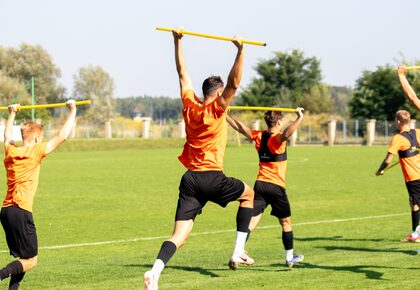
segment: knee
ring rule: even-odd
[[[241,206],[248,207],[253,207],[254,195],[254,191],[252,188],[245,184],[245,189],[243,193],[239,199],[241,203]]]
[[[289,217],[285,217],[287,218],[281,218],[279,219],[280,223],[284,229],[285,226],[286,227],[291,227],[291,218]]]
[[[420,209],[419,205],[417,204],[412,204],[412,211],[419,211]]]
[[[38,260],[38,256],[36,256],[31,258],[25,259],[20,259],[21,264],[22,263],[24,271],[26,272],[26,271],[30,270],[36,266],[37,266]]]

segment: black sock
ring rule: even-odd
[[[420,218],[420,210],[416,210],[418,211],[413,211],[411,212],[412,220],[412,229],[413,233],[415,231],[417,226],[418,226]]]
[[[10,281],[9,286],[9,290],[17,290],[19,287],[20,282],[23,280],[25,273],[26,272],[22,272],[22,273],[14,275],[12,275]]]
[[[293,231],[289,231],[291,232],[282,232],[282,239],[285,250],[289,250],[293,249]]]
[[[3,267],[5,268],[0,269],[0,280],[3,280],[8,277],[12,275],[16,275],[21,273],[24,272],[22,263],[20,261],[16,260]]]
[[[167,263],[175,253],[176,251],[176,246],[173,242],[169,241],[165,241],[162,245],[157,258],[158,259],[162,260],[166,266]]]
[[[237,231],[242,232],[248,232],[249,230],[249,225],[252,217],[253,209],[254,208],[240,207],[239,206],[236,218],[237,227]]]

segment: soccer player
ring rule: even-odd
[[[291,217],[291,210],[285,187],[286,181],[285,175],[286,175],[287,158],[286,147],[288,138],[292,135],[301,123],[303,118],[303,108],[296,108],[297,118],[281,133],[283,116],[282,112],[270,111],[265,112],[264,117],[267,126],[267,130],[251,130],[242,123],[228,114],[227,122],[237,131],[249,139],[255,142],[255,146],[259,156],[259,172],[254,187],[255,193],[253,215],[249,229],[251,233],[254,230],[260,221],[263,213],[268,205],[272,206],[271,214],[278,219],[282,228],[282,240],[285,251],[286,266],[291,267],[304,259],[304,255],[294,255],[293,250],[293,235]]]
[[[38,251],[38,244],[36,230],[32,215],[34,196],[36,192],[38,184],[41,161],[50,153],[62,144],[68,137],[73,126],[76,114],[76,108],[74,100],[70,100],[66,103],[69,110],[68,118],[56,137],[47,142],[43,142],[43,127],[38,123],[31,121],[26,122],[21,125],[21,132],[23,141],[22,146],[16,146],[12,138],[12,130],[15,117],[19,109],[19,105],[10,105],[8,108],[9,114],[4,133],[5,157],[4,162],[6,170],[8,189],[0,214],[1,223],[5,232],[6,239],[11,255],[19,259],[10,263],[0,270],[0,281],[10,277],[9,289],[17,289],[26,272],[37,265]]]
[[[252,212],[254,192],[249,186],[237,179],[225,176],[223,172],[223,162],[227,136],[226,110],[234,97],[242,76],[242,70],[244,55],[244,48],[240,37],[234,37],[232,41],[237,48],[236,58],[229,74],[226,87],[220,77],[212,76],[204,80],[202,87],[204,98],[202,102],[194,93],[191,79],[187,71],[181,46],[182,30],[178,28],[173,31],[176,67],[178,72],[183,108],[182,112],[186,126],[186,142],[182,153],[178,160],[188,169],[182,177],[179,188],[179,196],[175,219],[175,225],[171,237],[163,243],[152,269],[144,274],[144,285],[146,290],[158,289],[158,279],[165,266],[176,251],[184,244],[192,229],[194,220],[208,201],[214,202],[223,207],[232,201],[239,200],[239,207],[236,218],[237,226],[237,234],[235,246],[230,263],[251,265],[255,262],[245,253],[244,248]]]
[[[400,163],[406,184],[409,196],[409,200],[411,208],[412,224],[412,233],[402,240],[404,242],[420,242],[420,238],[416,230],[419,223],[420,215],[420,156],[418,151],[419,145],[418,141],[420,136],[420,129],[410,129],[410,113],[404,110],[401,110],[396,113],[396,125],[399,131],[392,139],[388,149],[388,153],[376,173],[377,176],[384,174],[384,170],[391,162],[394,156],[398,153]]]
[[[397,68],[397,73],[404,92],[408,99],[410,103],[414,105],[419,111],[420,109],[420,101],[417,96],[414,90],[411,86],[406,77],[407,72],[406,65],[402,65]]]

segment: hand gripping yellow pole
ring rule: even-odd
[[[32,105],[27,105],[19,106],[19,110],[31,109],[50,108],[62,107],[66,106],[66,103],[56,103],[54,104],[50,104]],[[87,100],[83,101],[77,101],[76,100],[75,105],[87,105],[91,104],[91,102],[90,100]],[[8,110],[8,107],[0,107],[0,111],[3,110]]]
[[[397,161],[387,166],[383,171],[384,173],[390,169],[394,167],[398,164],[399,164],[399,161]]]
[[[207,38],[219,40],[228,41],[232,41],[232,38],[219,36],[212,35],[182,30],[180,34]],[[248,40],[244,40],[243,38],[242,43],[247,44],[261,46],[266,46],[266,43],[264,42],[260,42]],[[173,29],[169,28],[160,27],[156,27],[156,30],[168,32],[172,32]]]
[[[229,106],[228,108],[231,110],[243,110],[262,111],[276,111],[290,113],[296,113],[297,111],[296,109],[288,108],[269,107],[261,107],[243,106]]]

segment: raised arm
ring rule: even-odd
[[[279,141],[282,142],[286,141],[297,129],[301,123],[303,119],[303,108],[298,107],[296,110],[297,117],[284,131],[279,137]]]
[[[193,89],[191,79],[188,73],[187,74],[186,66],[181,44],[181,39],[183,35],[181,34],[182,30],[182,28],[178,27],[171,32],[173,32],[175,51],[175,56],[176,68],[178,73],[181,93],[185,90]]]
[[[408,99],[410,103],[414,105],[419,111],[420,109],[420,101],[416,94],[414,90],[409,83],[406,77],[407,70],[405,65],[400,65],[397,69],[398,76],[404,92]]]
[[[242,123],[234,118],[228,114],[227,115],[227,121],[233,129],[237,131],[242,134],[249,139],[251,139],[251,130],[246,126]]]
[[[69,136],[74,125],[76,114],[76,108],[75,101],[73,100],[69,100],[66,104],[69,111],[67,119],[65,123],[59,132],[58,135],[53,138],[49,141],[47,142],[46,149],[46,154],[50,153],[60,146]]]
[[[244,55],[244,47],[240,37],[239,36],[235,36],[232,41],[238,49],[236,57],[232,68],[229,74],[228,78],[227,83],[220,99],[220,105],[226,109],[230,104],[235,96],[236,92],[239,87],[242,76],[243,65]]]
[[[378,169],[375,174],[377,176],[382,175],[384,174],[384,170],[391,162],[394,156],[394,154],[388,152],[385,158]]]
[[[9,113],[4,132],[4,145],[5,147],[13,143],[12,137],[13,131],[13,125],[17,111],[19,110],[19,106],[18,104],[14,104],[9,106],[8,107],[8,111]]]

